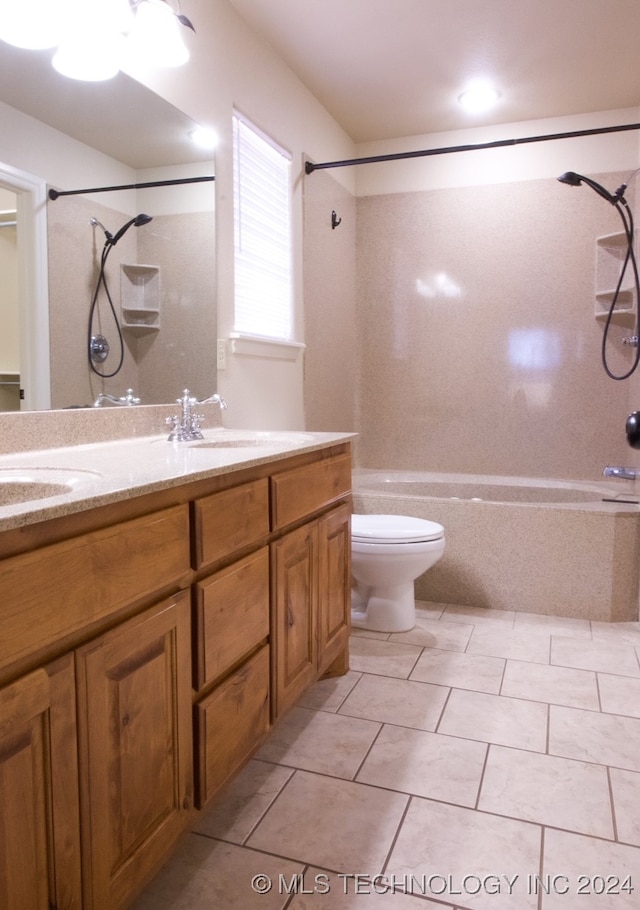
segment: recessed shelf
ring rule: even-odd
[[[160,268],[152,265],[130,264],[121,263],[121,296],[122,328],[139,335],[160,330]]]
[[[596,262],[595,317],[599,320],[608,316],[627,253],[627,237],[624,231],[599,237],[596,241]],[[618,315],[630,314],[635,312],[635,289],[631,283],[631,263],[627,265],[628,272],[625,276],[625,284],[620,288],[613,313],[614,317]]]

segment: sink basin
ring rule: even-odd
[[[14,505],[22,503],[45,499],[70,493],[82,486],[99,475],[95,472],[80,470],[69,470],[49,468],[0,468],[0,506]]]
[[[253,433],[233,434],[207,439],[196,443],[191,447],[200,448],[223,449],[277,447],[281,446],[302,444],[314,440],[312,435],[300,432],[255,432]]]

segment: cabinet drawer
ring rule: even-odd
[[[351,487],[351,460],[349,454],[328,459],[324,461],[282,472],[271,477],[272,491],[272,510],[273,530],[281,528],[317,511],[333,501],[350,493]]]
[[[195,568],[212,563],[259,540],[269,532],[268,480],[264,478],[229,489],[195,501],[194,506],[195,534]]]
[[[196,689],[200,689],[223,674],[269,635],[269,553],[266,547],[199,583],[196,587],[196,636],[197,646]]]
[[[0,666],[5,666],[118,611],[128,605],[179,582],[189,571],[189,526],[187,505],[179,505],[171,508],[12,557],[0,562],[0,620],[2,628],[0,639]]]
[[[265,646],[202,701],[196,706],[197,778],[197,804],[200,809],[242,765],[262,741],[269,728],[269,646]]]

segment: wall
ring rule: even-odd
[[[637,382],[616,382],[606,377],[599,359],[604,321],[594,319],[596,237],[622,229],[616,211],[588,188],[571,188],[557,182],[556,176],[569,169],[591,175],[613,191],[638,162],[638,136],[626,133],[591,139],[563,140],[542,145],[450,155],[446,158],[361,166],[358,173],[357,230],[357,319],[359,348],[358,460],[363,466],[575,478],[598,478],[605,464],[635,464],[637,456],[626,444],[624,424],[638,388]],[[638,120],[635,110],[536,123],[452,135],[424,137],[358,148],[358,155],[485,141],[515,134],[532,135]],[[624,372],[635,352],[619,343],[621,335],[630,334],[630,324],[614,327],[610,362],[616,374]],[[595,169],[606,162],[617,165],[614,172]]]

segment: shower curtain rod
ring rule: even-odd
[[[388,161],[408,159],[467,151],[472,151],[560,139],[572,138],[640,129],[640,123],[634,123],[615,126],[537,136],[499,140],[484,143],[445,147],[410,152],[398,153],[322,163],[315,163],[308,160],[305,164],[305,173],[310,174],[316,170]]]
[[[82,189],[67,191],[60,191],[53,189],[49,189],[48,195],[51,200],[55,200],[61,196],[96,193],[103,192],[156,187],[189,184],[215,180],[215,176],[201,176],[203,177],[186,178],[122,185]]]

